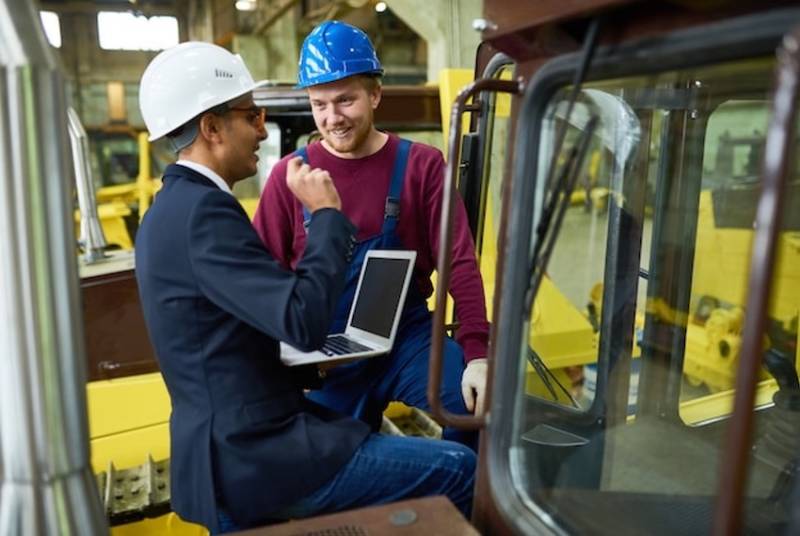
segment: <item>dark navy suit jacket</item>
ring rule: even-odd
[[[307,400],[294,372],[279,362],[279,339],[306,350],[321,346],[333,317],[353,241],[354,226],[338,211],[326,208],[315,212],[309,227],[307,249],[295,272],[283,270],[265,248],[237,200],[201,174],[180,165],[168,166],[162,185],[136,236],[136,273],[146,322],[171,399],[171,507],[182,517],[217,531],[217,504],[223,505],[228,514],[243,527],[257,525],[276,509],[286,506],[319,488],[339,471],[370,432],[364,423],[334,413]]]

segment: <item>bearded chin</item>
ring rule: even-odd
[[[369,129],[368,128],[357,131],[353,137],[347,140],[342,140],[332,136],[328,136],[326,142],[336,151],[340,153],[346,153],[353,152],[359,149],[366,140],[369,134]]]
[[[354,129],[354,134],[352,138],[347,140],[336,139],[333,135],[325,136],[327,143],[336,151],[340,153],[348,153],[358,151],[367,140],[373,127],[374,115],[374,110],[369,109],[366,114],[360,121],[355,121],[353,125]]]
[[[329,137],[327,141],[330,146],[336,151],[340,153],[345,153],[353,151],[357,147],[358,143],[357,139],[348,140],[344,141],[343,140],[339,140],[333,137]]]

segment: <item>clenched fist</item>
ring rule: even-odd
[[[287,185],[300,202],[312,213],[320,208],[330,208],[341,209],[341,203],[338,193],[328,172],[322,169],[312,168],[303,162],[302,157],[295,157],[288,162],[287,175]]]

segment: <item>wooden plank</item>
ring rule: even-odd
[[[325,534],[338,535],[367,535],[416,536],[423,534],[442,536],[479,536],[477,532],[445,496],[436,496],[426,498],[407,500],[380,506],[371,507],[295,521],[236,533],[241,535],[260,536],[300,536]]]

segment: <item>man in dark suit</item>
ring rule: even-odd
[[[170,424],[172,507],[182,518],[205,525],[214,533],[257,525],[273,518],[300,517],[424,495],[445,494],[466,514],[470,510],[475,462],[474,453],[458,444],[371,434],[365,424],[306,400],[300,375],[279,361],[279,339],[307,351],[321,346],[333,317],[353,246],[355,229],[340,211],[340,199],[327,172],[304,165],[299,158],[290,163],[286,180],[293,193],[312,212],[305,255],[293,273],[283,269],[265,249],[230,189],[234,183],[255,173],[258,146],[266,137],[263,110],[254,106],[251,92],[257,85],[240,58],[219,47],[204,43],[183,43],[156,56],[140,80],[140,107],[152,141],[166,136],[180,158],[164,172],[163,186],[143,220],[136,242],[136,269],[144,315],[173,405]]]

